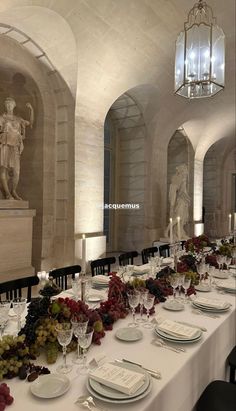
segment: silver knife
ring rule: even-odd
[[[141,364],[125,359],[121,359],[123,360],[114,360],[117,362],[121,362],[121,363],[123,362],[132,364],[138,366],[148,372],[152,377],[157,379],[161,379],[161,373],[158,371],[157,371],[143,367]]]

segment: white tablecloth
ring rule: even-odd
[[[117,405],[101,403],[105,410],[140,411],[189,411],[193,410],[197,400],[202,392],[209,382],[215,379],[226,379],[226,358],[232,348],[236,343],[235,338],[235,295],[212,292],[206,295],[228,301],[233,305],[229,311],[220,315],[220,318],[214,319],[199,315],[194,315],[189,304],[182,312],[172,312],[164,310],[161,303],[156,306],[156,314],[175,320],[190,322],[207,328],[207,332],[203,332],[203,339],[196,343],[185,345],[186,352],[180,354],[152,345],[151,341],[155,335],[153,330],[148,330],[140,327],[143,331],[143,339],[134,343],[128,343],[117,340],[114,335],[117,329],[125,326],[131,321],[131,317],[116,322],[113,331],[108,331],[100,346],[92,345],[89,351],[88,360],[92,359],[97,353],[104,353],[112,359],[126,358],[139,363],[146,367],[160,370],[162,374],[162,380],[153,379],[153,389],[149,396],[137,402],[131,404]],[[75,364],[72,372],[67,375],[71,381],[71,387],[66,394],[56,399],[44,400],[34,397],[30,391],[30,384],[26,381],[21,381],[17,378],[7,381],[15,400],[10,411],[41,411],[46,409],[52,411],[77,411],[83,408],[74,402],[81,394],[87,394],[85,383],[86,377],[77,374],[77,365]],[[63,358],[59,358],[56,364],[48,368],[53,372]],[[73,360],[75,353],[68,355],[68,360]],[[42,364],[44,362],[41,357],[38,362]]]

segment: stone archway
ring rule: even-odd
[[[74,223],[74,177],[73,173],[74,155],[74,132],[73,123],[74,101],[67,86],[59,74],[45,63],[46,54],[43,61],[34,57],[21,45],[15,40],[9,38],[5,35],[0,35],[1,52],[0,67],[8,64],[11,68],[12,78],[16,74],[23,79],[25,84],[17,85],[12,82],[12,93],[18,94],[17,99],[22,110],[23,100],[31,96],[32,101],[36,108],[36,120],[33,138],[26,145],[22,162],[22,174],[19,186],[25,198],[29,198],[31,208],[36,209],[36,216],[34,224],[33,243],[33,265],[37,271],[41,268],[47,269],[74,262],[74,237],[73,233]],[[2,88],[2,95],[8,92],[6,83]],[[25,89],[25,96],[22,89]]]

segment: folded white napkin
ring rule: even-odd
[[[177,323],[171,320],[165,320],[160,324],[158,325],[158,329],[167,333],[170,335],[178,337],[191,338],[189,339],[193,338],[199,334],[199,330],[192,327]]]
[[[211,308],[223,309],[227,307],[228,305],[228,303],[227,302],[216,299],[210,299],[203,297],[199,297],[195,299],[194,302],[200,305]]]
[[[105,275],[97,275],[93,277],[92,280],[93,283],[102,283],[106,284],[109,283],[110,279],[110,277]]]
[[[216,283],[217,287],[227,289],[227,288],[230,289],[235,290],[236,288],[236,280],[234,279],[228,279],[230,280],[220,281],[215,281],[215,285]]]
[[[98,369],[93,370],[89,373],[90,378],[118,391],[124,393],[128,395],[134,394],[143,384],[145,379],[145,375],[122,367],[120,367],[111,363],[107,363],[102,365]]]
[[[173,262],[173,258],[171,257],[165,257],[167,258],[163,258],[162,264],[166,264],[164,265],[168,264],[171,264]]]
[[[141,265],[137,266],[134,266],[133,269],[135,273],[143,274],[148,272],[150,268],[150,267],[149,263]]]

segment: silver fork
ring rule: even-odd
[[[86,408],[87,408],[91,411],[105,411],[105,410],[97,406],[94,401],[92,396],[82,396],[78,398],[75,403],[79,403],[80,404]],[[93,405],[93,409],[92,407]]]
[[[153,344],[162,348],[164,348],[172,351],[178,353],[180,353],[186,350],[182,349],[181,349],[177,347],[173,347],[168,345],[160,340],[156,339],[155,338],[152,342],[152,344]]]

